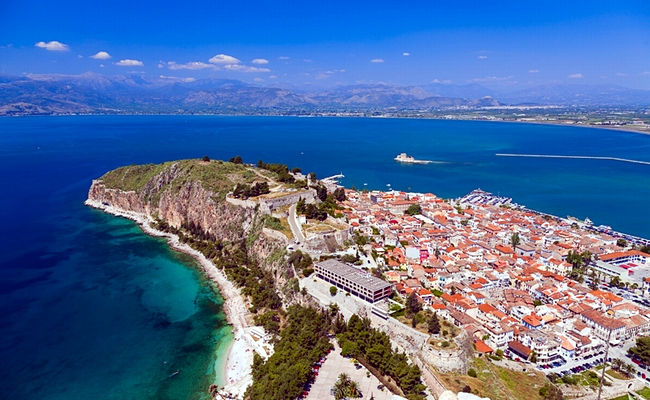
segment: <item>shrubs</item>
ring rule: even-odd
[[[229,159],[229,162],[236,164],[243,164],[243,161],[241,156],[239,155],[236,156]]]
[[[292,266],[302,272],[302,274],[306,277],[310,276],[314,271],[313,266],[313,262],[309,254],[301,252],[302,251],[298,250],[289,255],[288,262]]]
[[[472,368],[470,368],[467,373],[468,376],[475,378],[477,377],[477,372]]]
[[[233,197],[238,198],[246,199],[248,198],[270,193],[270,190],[267,182],[257,182],[251,186],[244,184],[238,183],[235,187],[232,193]]]
[[[257,163],[258,168],[267,170],[276,173],[279,181],[285,183],[293,183],[296,179],[289,173],[289,169],[287,165],[278,163],[264,163],[261,159]]]
[[[336,295],[338,290],[337,289],[335,286],[331,286],[329,290],[331,295],[334,296]]]
[[[548,383],[539,390],[539,395],[545,400],[563,400],[564,398],[562,391],[556,386],[552,384]]]
[[[265,219],[264,225],[268,228],[279,231],[282,231],[283,229],[282,223],[281,223],[280,219],[279,219],[275,217],[269,216]]]

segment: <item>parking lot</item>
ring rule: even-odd
[[[372,374],[368,377],[368,370],[362,366],[356,367],[351,360],[340,355],[340,349],[335,342],[335,348],[327,357],[325,361],[318,369],[318,374],[308,393],[306,398],[310,400],[333,399],[330,390],[334,385],[341,373],[347,374],[353,381],[357,383],[362,395],[362,399],[370,399],[372,395],[376,400],[390,400],[392,395],[390,391],[385,388],[380,391],[380,381]]]

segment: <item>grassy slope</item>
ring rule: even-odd
[[[531,400],[540,399],[539,390],[547,381],[546,377],[537,371],[519,372],[499,367],[480,358],[473,360],[471,367],[477,372],[477,378],[473,378],[466,375],[457,374],[453,373],[449,374],[437,374],[441,379],[447,388],[457,392],[462,390],[465,385],[469,385],[472,390],[472,392],[482,397],[488,397],[493,400],[504,400],[508,399],[525,400]]]
[[[204,162],[196,159],[184,160],[167,162],[160,164],[132,165],[118,168],[107,173],[100,178],[107,187],[127,191],[141,191],[150,180],[176,164],[181,171],[169,186],[174,190],[178,190],[186,183],[192,181],[199,181],[205,189],[215,192],[222,198],[237,183],[250,183],[264,180],[251,169],[245,165],[219,161]]]

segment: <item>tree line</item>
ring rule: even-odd
[[[332,348],[328,335],[330,330],[331,322],[329,315],[313,308],[296,305],[291,305],[287,311],[287,325],[280,331],[280,339],[275,343],[274,353],[265,361],[255,352],[252,369],[253,382],[246,392],[244,397],[253,400],[280,399],[294,399],[301,395],[304,387],[313,377],[312,366]]]
[[[360,318],[355,313],[346,324],[340,316],[335,323],[335,330],[338,342],[342,350],[342,355],[354,357],[363,362],[364,361],[384,375],[388,375],[395,380],[408,399],[413,400],[425,398],[422,393],[425,388],[421,381],[421,372],[418,366],[409,364],[408,357],[404,354],[392,349],[390,339],[387,334],[372,327],[369,318]]]

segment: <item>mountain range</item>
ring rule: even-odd
[[[0,115],[21,115],[147,113],[292,113],[362,111],[375,112],[406,111],[427,112],[461,107],[474,108],[510,105],[609,106],[650,106],[650,91],[613,86],[553,84],[508,92],[496,91],[478,84],[457,85],[436,83],[419,86],[396,86],[384,84],[363,84],[308,91],[291,90],[286,88],[252,85],[238,80],[214,79],[190,80],[166,77],[149,78],[142,75],[125,75],[109,76],[92,73],[77,75],[46,75],[0,76]]]

